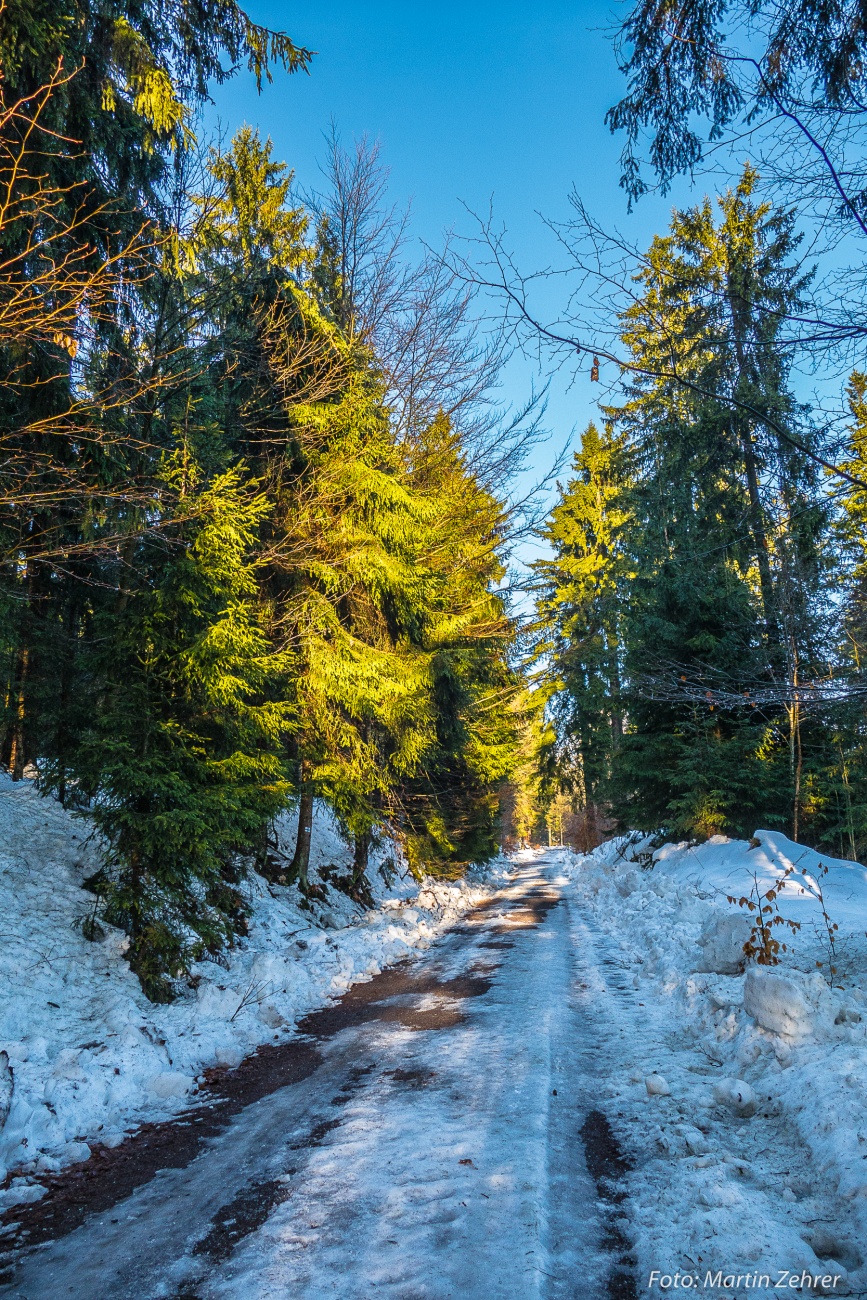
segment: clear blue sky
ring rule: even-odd
[[[364,133],[380,141],[396,202],[413,201],[415,235],[435,245],[446,227],[469,233],[473,227],[461,204],[483,211],[493,197],[495,213],[507,224],[520,263],[529,268],[548,261],[548,249],[537,211],[555,218],[566,214],[568,193],[574,184],[597,217],[620,226],[641,246],[667,224],[671,200],[645,199],[631,217],[618,182],[620,141],[604,127],[604,112],[621,95],[623,84],[608,35],[626,6],[605,0],[537,0],[531,4],[512,0],[429,3],[424,0],[333,0],[287,4],[272,0],[251,0],[249,11],[257,21],[288,31],[294,40],[317,51],[310,75],[280,76],[258,96],[251,78],[243,74],[215,91],[215,113],[229,134],[246,121],[272,137],[277,155],[294,167],[302,189],[316,187],[324,134],[333,116],[345,140]],[[575,426],[580,430],[592,416],[599,389],[583,377],[569,389],[563,377],[553,385],[548,421],[555,436],[538,454],[538,468],[545,469]],[[529,389],[533,367],[516,363],[506,377],[504,398],[518,403]]]

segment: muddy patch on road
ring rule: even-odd
[[[598,1195],[605,1208],[601,1245],[613,1261],[606,1283],[606,1300],[637,1300],[638,1294],[632,1264],[630,1247],[621,1224],[622,1216],[619,1209],[626,1197],[622,1182],[631,1167],[621,1150],[607,1118],[601,1111],[592,1110],[587,1116],[580,1130],[588,1172],[596,1185]]]
[[[407,1070],[399,1068],[385,1072],[394,1082],[408,1088],[416,1090],[426,1087],[437,1075],[436,1071],[421,1069],[413,1069]]]
[[[291,1191],[283,1179],[273,1179],[256,1183],[243,1188],[237,1197],[223,1207],[213,1219],[211,1227],[206,1236],[193,1247],[193,1255],[206,1256],[213,1262],[221,1262],[229,1258],[239,1243],[263,1225],[276,1207],[288,1198]]]
[[[401,1024],[416,1031],[438,1031],[457,1025],[464,1019],[463,1001],[484,995],[491,988],[493,969],[447,978],[415,970],[410,960],[392,966],[368,981],[353,986],[337,1003],[308,1014],[296,1026],[299,1036],[285,1043],[263,1046],[236,1067],[207,1070],[194,1107],[172,1120],[144,1125],[114,1149],[94,1143],[90,1160],[40,1180],[47,1192],[39,1202],[11,1207],[0,1218],[0,1285],[11,1280],[12,1253],[69,1234],[93,1214],[109,1211],[163,1170],[184,1168],[196,1158],[206,1140],[217,1136],[241,1110],[280,1089],[297,1083],[313,1074],[323,1060],[317,1045],[342,1031],[377,1019]],[[312,1134],[302,1145],[312,1145],[315,1139]]]
[[[398,1024],[417,1032],[444,1032],[465,1020],[467,1000],[483,997],[490,989],[499,966],[493,956],[453,977],[437,970],[436,963],[421,971],[416,957],[401,962],[350,988],[337,1002],[304,1016],[290,1041],[263,1046],[235,1068],[209,1069],[190,1108],[172,1120],[145,1124],[114,1149],[94,1143],[88,1162],[39,1179],[47,1193],[39,1202],[10,1207],[0,1219],[0,1285],[12,1280],[16,1258],[22,1251],[69,1234],[92,1215],[111,1211],[163,1170],[183,1169],[246,1107],[313,1074],[324,1060],[319,1045],[345,1030],[378,1020]],[[522,891],[517,880],[512,897],[495,896],[477,908],[450,932],[452,939],[468,938],[470,964],[473,950],[513,947],[509,932],[539,926],[561,898],[551,887],[533,885]],[[249,1190],[253,1220],[265,1205],[272,1191],[264,1185]],[[223,1228],[214,1223],[214,1243],[227,1240],[228,1219],[245,1221],[226,1207]],[[312,1130],[298,1146],[314,1146],[324,1135]],[[410,1087],[425,1085],[408,1077],[402,1079],[396,1072],[394,1080]],[[335,1106],[347,1100],[352,1086],[333,1099]]]
[[[416,973],[409,963],[401,963],[384,971],[367,982],[355,985],[335,1004],[309,1014],[298,1023],[298,1031],[317,1040],[328,1039],[343,1030],[379,1020],[397,1022],[414,1029],[441,1029],[459,1023],[464,1015],[456,1007],[465,999],[483,996],[492,986],[491,971],[483,975],[471,973],[449,978],[441,978],[434,972]],[[434,1005],[434,1001],[442,1003],[442,1010]]]
[[[493,899],[470,913],[464,924],[468,926],[484,924],[490,928],[494,938],[481,942],[480,947],[512,946],[512,942],[504,937],[515,931],[536,928],[542,924],[550,911],[557,907],[561,900],[561,892],[540,884],[529,889],[514,900]]]
[[[94,1142],[90,1160],[40,1180],[47,1191],[39,1202],[11,1207],[0,1218],[3,1255],[0,1259],[0,1285],[11,1280],[9,1252],[67,1235],[93,1214],[109,1211],[163,1170],[184,1168],[196,1158],[205,1141],[223,1131],[233,1116],[251,1104],[281,1088],[308,1078],[318,1067],[323,1057],[311,1043],[296,1040],[288,1044],[263,1046],[234,1069],[216,1069],[207,1071],[197,1099],[200,1103],[171,1121],[145,1124],[118,1146],[111,1149]]]

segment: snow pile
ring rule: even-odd
[[[86,839],[88,827],[51,800],[39,797],[29,781],[15,784],[0,775],[0,1202],[0,1209],[43,1195],[33,1176],[89,1158],[88,1141],[116,1145],[141,1121],[162,1118],[186,1104],[206,1067],[236,1065],[259,1045],[287,1037],[300,1017],[412,951],[426,948],[436,935],[488,895],[491,881],[506,874],[511,865],[500,859],[467,883],[415,882],[407,873],[394,845],[386,844],[374,856],[370,872],[376,907],[366,911],[335,888],[326,888],[327,898],[305,910],[297,889],[274,886],[254,874],[246,885],[253,908],[249,935],[226,955],[225,966],[203,961],[193,970],[195,989],[168,1006],[149,1003],[124,959],[125,935],[109,926],[97,942],[85,939],[80,923],[92,913],[94,898],[80,884],[99,867],[98,847]],[[314,816],[311,881],[321,867],[347,868],[350,855],[326,809],[318,808]],[[277,829],[284,848],[292,844],[291,820]]]
[[[747,970],[744,983],[743,1002],[745,1011],[763,1028],[792,1039],[803,1039],[814,1031],[821,1001],[826,1003],[826,1009],[836,1015],[836,1003],[826,998],[824,982],[817,982],[815,976],[796,978],[796,973],[781,975],[766,967],[752,967]]]
[[[611,1059],[603,1091],[634,1156],[628,1199],[642,1287],[656,1270],[693,1279],[686,1285],[729,1297],[753,1295],[755,1270],[776,1282],[779,1273],[814,1278],[799,1287],[808,1294],[848,1295],[867,1291],[867,871],[860,864],[829,859],[774,832],[758,831],[750,843],[715,837],[702,846],[667,844],[660,848],[636,835],[607,843],[590,855],[564,854],[564,866],[587,905],[603,972],[585,997],[606,1008]],[[727,899],[764,896],[779,883],[778,913],[801,926],[795,933],[783,922],[771,929],[786,946],[777,965],[745,965],[743,944],[750,936],[755,914]],[[833,1288],[814,1279],[837,1276]]]
[[[744,947],[751,935],[752,925],[749,913],[738,913],[715,917],[703,930],[697,942],[702,954],[697,970],[729,975],[741,973],[745,967]]]

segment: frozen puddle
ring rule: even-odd
[[[319,1298],[427,1300],[594,1296],[629,1297],[635,1294],[626,1240],[619,1228],[619,1179],[627,1167],[595,1102],[593,1032],[575,993],[581,969],[570,924],[570,893],[555,856],[523,866],[510,885],[417,960],[390,969],[304,1021],[306,1066],[292,1081],[228,1109],[187,1152],[182,1167],[166,1167],[73,1227],[74,1217],[57,1228],[66,1234],[29,1252],[0,1294],[30,1299],[69,1296],[100,1300]]]

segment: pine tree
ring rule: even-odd
[[[486,714],[470,725],[471,706],[480,688],[470,678],[498,659],[496,674],[508,676],[500,646],[512,634],[488,588],[500,578],[495,535],[501,511],[461,465],[459,441],[444,419],[411,443],[399,440],[392,425],[376,360],[356,332],[341,325],[346,312],[326,229],[317,229],[317,247],[309,246],[305,216],[291,206],[290,177],[255,134],[245,130],[210,165],[220,190],[198,204],[203,215],[191,251],[206,295],[219,283],[210,365],[225,403],[221,418],[230,447],[243,453],[266,484],[272,509],[262,534],[269,559],[262,572],[261,595],[272,611],[273,636],[297,656],[291,696],[301,724],[289,742],[298,804],[298,832],[290,872],[306,887],[314,798],[326,798],[356,846],[354,875],[361,888],[371,840],[385,821],[408,817],[406,799],[425,806],[440,830],[426,841],[429,851],[461,856],[445,826],[482,819],[484,834],[473,833],[476,855],[492,851],[497,784],[505,753],[490,770],[491,744],[478,741],[495,730]],[[475,620],[493,617],[497,635],[469,649],[455,633],[468,596]],[[429,807],[435,795],[414,790],[422,770],[444,781],[446,764],[452,765],[445,816]],[[470,545],[483,556],[480,586],[459,582],[455,564],[471,564]]]
[[[523,693],[516,702],[517,733],[513,761],[509,777],[500,792],[500,810],[504,847],[508,850],[527,847],[540,834],[550,807],[551,797],[547,759],[557,740],[552,725],[545,720],[546,691]]]
[[[280,63],[288,72],[308,66],[310,55],[285,36],[257,25],[231,0],[200,8],[140,4],[107,10],[86,0],[67,5],[45,0],[31,6],[11,0],[0,13],[0,173],[14,201],[4,205],[0,241],[7,289],[11,269],[38,315],[16,334],[4,294],[5,333],[0,329],[0,445],[3,449],[3,570],[0,579],[19,615],[5,631],[13,640],[8,694],[16,701],[5,735],[5,755],[15,752],[14,775],[50,741],[40,714],[66,690],[52,668],[69,657],[52,649],[75,644],[82,601],[74,586],[94,579],[94,551],[149,525],[145,510],[163,452],[173,451],[159,407],[177,356],[177,339],[166,338],[174,298],[163,270],[174,235],[173,190],[194,143],[190,125],[212,82],[224,80],[244,61],[260,82]],[[70,612],[58,614],[60,588],[67,590]]]
[[[342,325],[333,261],[291,195],[291,175],[257,134],[245,128],[227,151],[210,153],[208,186],[192,187],[179,117],[173,142],[146,137],[163,161],[136,192],[140,215],[152,200],[165,240],[130,293],[128,329],[111,312],[89,339],[75,379],[89,403],[90,433],[82,498],[51,524],[60,563],[13,544],[0,647],[6,671],[4,757],[19,774],[28,753],[39,755],[40,783],[94,823],[105,847],[105,866],[91,882],[107,918],[128,930],[130,961],[150,997],[169,998],[193,959],[218,952],[245,928],[242,877],[252,864],[267,868],[275,814],[295,799],[300,819],[292,872],[306,890],[313,799],[326,799],[355,848],[349,889],[363,901],[369,847],[385,827],[404,838],[414,866],[454,872],[496,850],[499,789],[513,767],[518,680],[509,660],[514,628],[501,593],[504,508],[469,469],[460,437],[443,416],[407,437],[391,416],[377,358],[362,338]],[[69,389],[69,361],[57,373]],[[173,156],[172,195],[164,186]]]
[[[305,884],[309,844],[303,840],[314,795],[326,797],[352,835],[367,836],[380,817],[394,782],[416,765],[430,738],[430,654],[413,638],[421,580],[413,565],[413,540],[424,510],[402,479],[400,462],[374,377],[357,373],[339,400],[291,408],[304,466],[281,500],[285,553],[274,567],[283,634],[297,650],[300,665],[295,687],[300,728],[296,740],[300,799],[298,846],[293,868]]]
[[[633,682],[661,676],[705,679],[711,692],[708,705],[678,705],[669,687],[667,705],[633,689],[630,705],[631,733],[624,748],[623,799],[638,803],[642,817],[683,830],[746,829],[757,812],[786,824],[797,838],[801,808],[800,717],[789,711],[789,755],[776,743],[781,721],[748,707],[733,711],[712,703],[713,688],[722,684],[745,699],[761,682],[795,682],[799,665],[816,661],[818,647],[804,610],[817,601],[823,512],[811,463],[786,435],[797,412],[786,386],[786,364],[777,340],[781,318],[797,304],[802,281],[791,259],[795,246],[790,217],[754,200],[755,174],[747,169],[739,187],[720,199],[721,220],[715,225],[709,203],[674,217],[671,236],[655,241],[642,277],[646,293],[627,314],[626,337],[638,362],[665,377],[635,383],[632,399],[617,417],[629,431],[636,458],[634,563],[627,669]],[[655,792],[639,773],[647,768],[658,774]],[[787,777],[792,781],[788,816],[783,794]]]
[[[825,712],[823,753],[808,756],[805,784],[818,834],[837,856],[860,860],[867,847],[867,733],[861,689],[867,647],[867,492],[850,482],[841,498],[842,509],[835,528],[838,545],[835,570],[835,592],[842,614],[836,672],[842,685],[849,684],[852,694]],[[867,376],[855,371],[848,384],[848,398],[851,420],[843,466],[856,480],[867,478]]]
[[[508,766],[509,727],[476,710],[476,698],[488,695],[491,672],[499,689],[513,680],[502,653],[512,631],[490,589],[501,577],[496,540],[502,509],[475,482],[461,462],[459,440],[443,417],[411,443],[399,441],[391,424],[375,359],[354,331],[344,332],[345,306],[326,238],[314,251],[303,245],[307,226],[290,204],[288,178],[255,136],[243,132],[213,168],[224,187],[216,232],[203,237],[202,269],[233,281],[217,342],[233,348],[223,365],[235,395],[225,421],[267,482],[274,509],[267,528],[270,557],[263,575],[263,594],[273,607],[276,637],[292,647],[299,663],[292,694],[301,724],[291,743],[299,810],[295,852],[289,871],[306,888],[314,798],[326,798],[356,845],[355,877],[362,881],[371,838],[386,820],[407,817],[407,800],[427,810],[426,852],[465,860],[494,851],[496,788]],[[421,772],[438,775],[423,795],[418,787]],[[448,835],[461,822],[466,828],[455,842]]]

